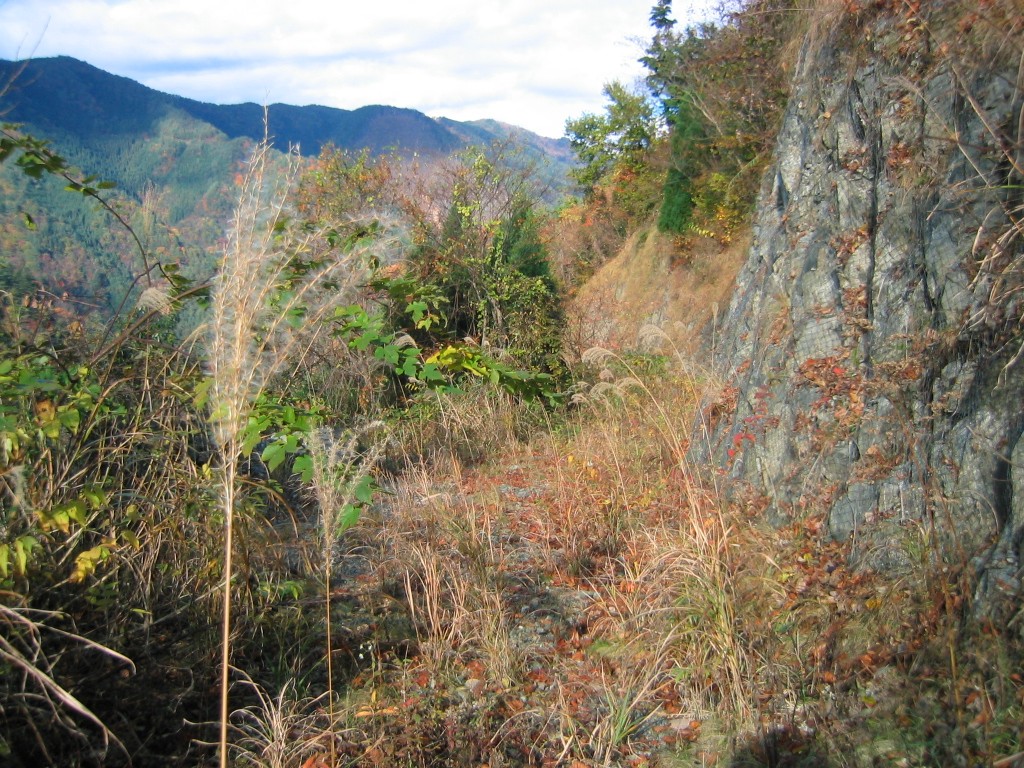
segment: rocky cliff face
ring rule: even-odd
[[[752,249],[737,282],[715,359],[728,361],[725,396],[708,411],[708,441],[701,454],[724,469],[730,493],[775,518],[823,514],[832,537],[852,541],[855,560],[867,567],[910,570],[927,558],[940,557],[978,569],[983,606],[1009,616],[1020,609],[1020,567],[1024,534],[1024,371],[1020,291],[1024,287],[1021,188],[1024,70],[1015,2],[974,4],[874,4],[873,12],[820,20],[804,41],[774,160],[758,205]]]

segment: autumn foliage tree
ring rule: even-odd
[[[604,194],[612,197],[616,206],[623,211],[630,227],[639,224],[657,207],[660,184],[660,171],[651,157],[663,134],[662,123],[657,114],[656,105],[645,87],[628,87],[617,80],[605,85],[603,92],[607,100],[603,114],[588,113],[566,122],[566,132],[579,163],[571,175],[588,198],[592,199]]]
[[[718,235],[726,235],[747,215],[756,195],[758,178],[767,160],[787,94],[784,70],[779,64],[780,54],[791,35],[796,15],[793,0],[751,0],[734,5],[719,24],[707,22],[678,31],[671,15],[671,0],[659,0],[650,13],[654,34],[642,60],[648,70],[647,84],[656,96],[670,131],[670,159],[659,225],[665,231],[680,232],[691,226]]]
[[[606,106],[603,114],[588,113],[566,122],[566,132],[579,164],[573,175],[593,209],[588,217],[618,218],[623,231],[633,230],[656,211],[659,230],[675,234],[695,231],[725,240],[750,211],[786,97],[785,73],[778,63],[798,18],[792,0],[739,0],[716,22],[703,22],[679,31],[673,18],[671,0],[658,0],[649,15],[654,32],[641,60],[648,72],[644,86],[629,88],[616,81],[605,86]]]
[[[380,280],[377,285],[395,323],[407,325],[399,305],[410,292],[428,298],[440,319],[427,330],[405,327],[428,350],[453,340],[469,340],[522,367],[552,371],[558,367],[560,299],[549,267],[536,179],[530,168],[516,162],[512,147],[496,146],[487,150],[472,148],[445,160],[412,161],[396,157],[373,158],[326,149],[300,184],[299,213],[321,224],[329,220],[343,227],[364,226],[370,220],[385,222],[401,231],[405,244],[401,262],[390,269],[401,278]]]

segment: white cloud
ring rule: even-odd
[[[370,103],[386,103],[462,120],[492,118],[517,124],[546,135],[561,135],[566,118],[603,108],[602,85],[610,79],[632,80],[642,74],[640,41],[649,38],[648,15],[655,0],[392,0],[380,3],[301,0],[0,0],[0,58],[69,55],[164,91],[215,103],[261,102],[314,103],[351,109]],[[687,3],[677,2],[677,16],[688,19]]]

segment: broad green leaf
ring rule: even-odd
[[[338,524],[338,532],[343,533],[357,523],[361,513],[361,509],[359,505],[350,504],[346,504],[343,508]]]
[[[85,501],[81,499],[76,499],[65,506],[68,518],[74,521],[83,527],[87,524],[88,514],[88,509]]]
[[[435,363],[428,363],[423,365],[420,374],[423,380],[429,383],[432,382],[441,382],[445,380],[443,375],[439,370]]]
[[[39,542],[33,537],[25,535],[16,540],[15,545],[15,572],[19,574],[24,574],[27,569],[28,558],[35,549],[39,547]]]
[[[292,468],[294,473],[299,474],[302,482],[307,483],[311,482],[314,468],[312,457],[305,455],[300,455],[295,458]]]
[[[258,443],[263,439],[262,431],[258,427],[258,425],[252,425],[245,433],[243,442],[241,448],[241,452],[243,456],[249,456]]]
[[[373,479],[370,475],[363,475],[357,483],[353,490],[353,494],[356,499],[363,504],[368,504],[372,501],[374,493],[376,489],[376,485]]]
[[[75,563],[75,567],[69,580],[76,583],[82,582],[85,578],[94,573],[99,563],[108,559],[110,552],[109,547],[105,544],[101,544],[79,554],[76,558]]]
[[[81,421],[81,416],[78,410],[74,408],[61,408],[58,412],[58,419],[61,424],[73,434],[77,434]]]
[[[205,378],[195,386],[193,394],[193,400],[197,408],[204,408],[208,400],[210,387],[214,384],[213,378]]]
[[[359,351],[364,351],[370,347],[370,345],[378,341],[381,337],[375,332],[370,331],[362,334],[356,338],[351,342],[352,346]]]
[[[93,510],[101,509],[106,503],[107,499],[106,495],[102,489],[96,486],[90,486],[83,491],[82,496],[86,499]]]
[[[266,463],[268,470],[272,472],[283,463],[286,457],[286,448],[284,444],[280,442],[271,442],[263,451],[261,455],[262,460]]]

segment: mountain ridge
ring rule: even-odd
[[[351,110],[312,104],[299,106],[275,102],[265,107],[252,102],[227,105],[212,104],[156,90],[123,76],[112,74],[82,60],[64,56],[17,61],[0,60],[0,83],[7,84],[1,93],[0,115],[4,120],[35,125],[45,133],[111,133],[111,128],[147,128],[172,106],[219,129],[230,139],[243,137],[258,140],[264,137],[264,117],[278,146],[298,145],[304,154],[315,155],[328,142],[342,149],[360,150],[365,148],[376,154],[394,150],[404,153],[447,154],[467,145],[467,137],[501,142],[513,135],[526,147],[561,162],[571,158],[568,140],[543,137],[519,127],[484,119],[463,124],[448,118],[432,118],[416,110],[380,104],[367,105]]]
[[[117,185],[111,196],[126,212],[147,209],[169,227],[188,233],[184,251],[175,234],[146,244],[160,252],[175,252],[185,271],[193,276],[209,272],[235,201],[236,182],[252,143],[269,136],[274,147],[284,150],[297,145],[302,154],[315,157],[325,145],[348,151],[439,159],[470,146],[513,145],[518,149],[503,154],[516,166],[531,166],[553,204],[569,190],[567,171],[572,161],[568,141],[545,139],[520,128],[492,121],[461,123],[444,118],[434,119],[412,109],[373,104],[349,111],[330,107],[273,104],[265,109],[253,103],[222,106],[166,94],[69,56],[15,62],[0,60],[0,122],[19,124],[25,132],[50,142],[52,149],[82,173]],[[0,250],[9,272],[28,284],[45,273],[53,290],[112,308],[118,306],[136,276],[130,249],[114,243],[103,213],[82,207],[67,195],[59,179],[43,179],[34,184],[14,169],[0,167]],[[36,229],[28,236],[22,223],[28,215]]]

